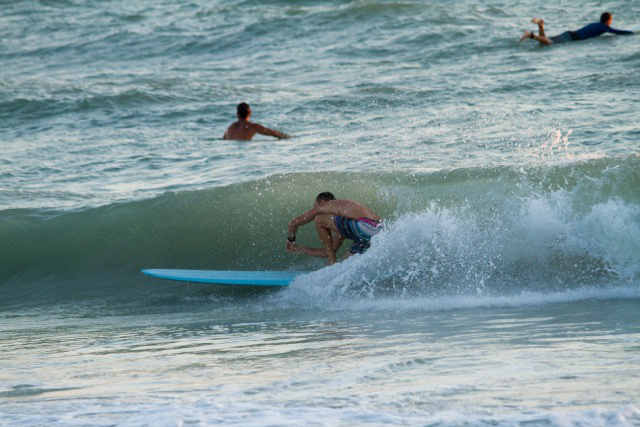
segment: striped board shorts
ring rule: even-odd
[[[336,215],[334,218],[334,223],[338,231],[344,238],[352,240],[354,242],[349,249],[350,254],[363,253],[370,247],[370,239],[382,229],[382,222],[368,218],[351,219]]]

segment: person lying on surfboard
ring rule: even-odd
[[[300,253],[312,256],[327,257],[329,266],[336,262],[336,252],[347,238],[354,242],[345,255],[345,259],[356,253],[364,253],[370,246],[370,239],[382,229],[381,218],[369,208],[355,201],[346,199],[336,199],[331,192],[323,192],[317,196],[313,208],[290,221],[288,227],[288,236],[286,244],[286,250],[293,253]],[[311,248],[297,245],[295,241],[298,227],[307,224],[314,221],[317,233],[323,245],[323,248]]]
[[[548,45],[597,37],[607,32],[620,35],[631,35],[636,34],[632,31],[618,30],[610,27],[614,16],[608,12],[603,12],[599,22],[589,24],[576,31],[567,31],[559,35],[552,37],[547,37],[544,28],[544,20],[540,18],[533,18],[532,22],[538,25],[539,34],[537,35],[532,31],[526,31],[520,39],[520,42],[528,38],[536,40],[542,45]]]
[[[289,138],[289,135],[283,133],[278,131],[267,128],[259,124],[250,122],[249,120],[252,112],[249,105],[243,102],[237,105],[237,114],[238,120],[230,125],[224,134],[222,139],[231,140],[251,140],[256,133],[264,135],[271,136],[281,139]]]

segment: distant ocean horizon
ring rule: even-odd
[[[640,36],[609,36],[548,47],[517,39],[541,16],[550,35],[577,29],[610,10],[615,29],[639,29],[640,5],[632,2],[532,2],[333,0],[310,1],[166,2],[44,0],[6,2],[0,9],[0,349],[0,425],[471,425],[640,425],[640,347],[640,127]],[[385,230],[373,238],[371,250],[329,268],[324,260],[285,252],[287,221],[310,208],[322,190],[362,202],[385,218]],[[162,281],[141,274],[143,268],[309,271],[278,291]],[[282,140],[258,135],[251,141],[222,140],[240,101],[251,104],[253,121],[292,135]],[[312,226],[302,227],[297,241],[309,246],[320,246]]]

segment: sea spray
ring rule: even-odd
[[[594,207],[593,212],[574,218],[558,219],[562,213],[538,201],[525,200],[520,215],[489,224],[481,213],[477,217],[469,207],[454,210],[433,205],[422,213],[407,214],[386,225],[386,229],[372,240],[372,247],[364,255],[354,255],[346,261],[299,278],[296,282],[302,293],[309,293],[322,300],[348,298],[414,297],[419,296],[437,297],[454,296],[469,298],[508,296],[529,292],[544,294],[570,291],[578,288],[610,286],[617,284],[633,285],[640,263],[637,250],[639,225],[636,207],[613,202]],[[618,225],[609,221],[610,215],[616,215]],[[591,233],[593,224],[603,233]]]

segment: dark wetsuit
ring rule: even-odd
[[[354,241],[353,245],[348,249],[351,254],[360,253],[364,253],[370,246],[370,241],[373,235],[377,234],[382,229],[382,222],[368,218],[351,219],[336,215],[334,218],[334,223],[338,231],[343,237]]]
[[[562,43],[570,41],[583,40],[599,36],[605,33],[611,33],[619,35],[634,35],[633,31],[618,30],[599,22],[589,24],[576,31],[567,31],[557,36],[551,37],[550,40],[554,43]]]

